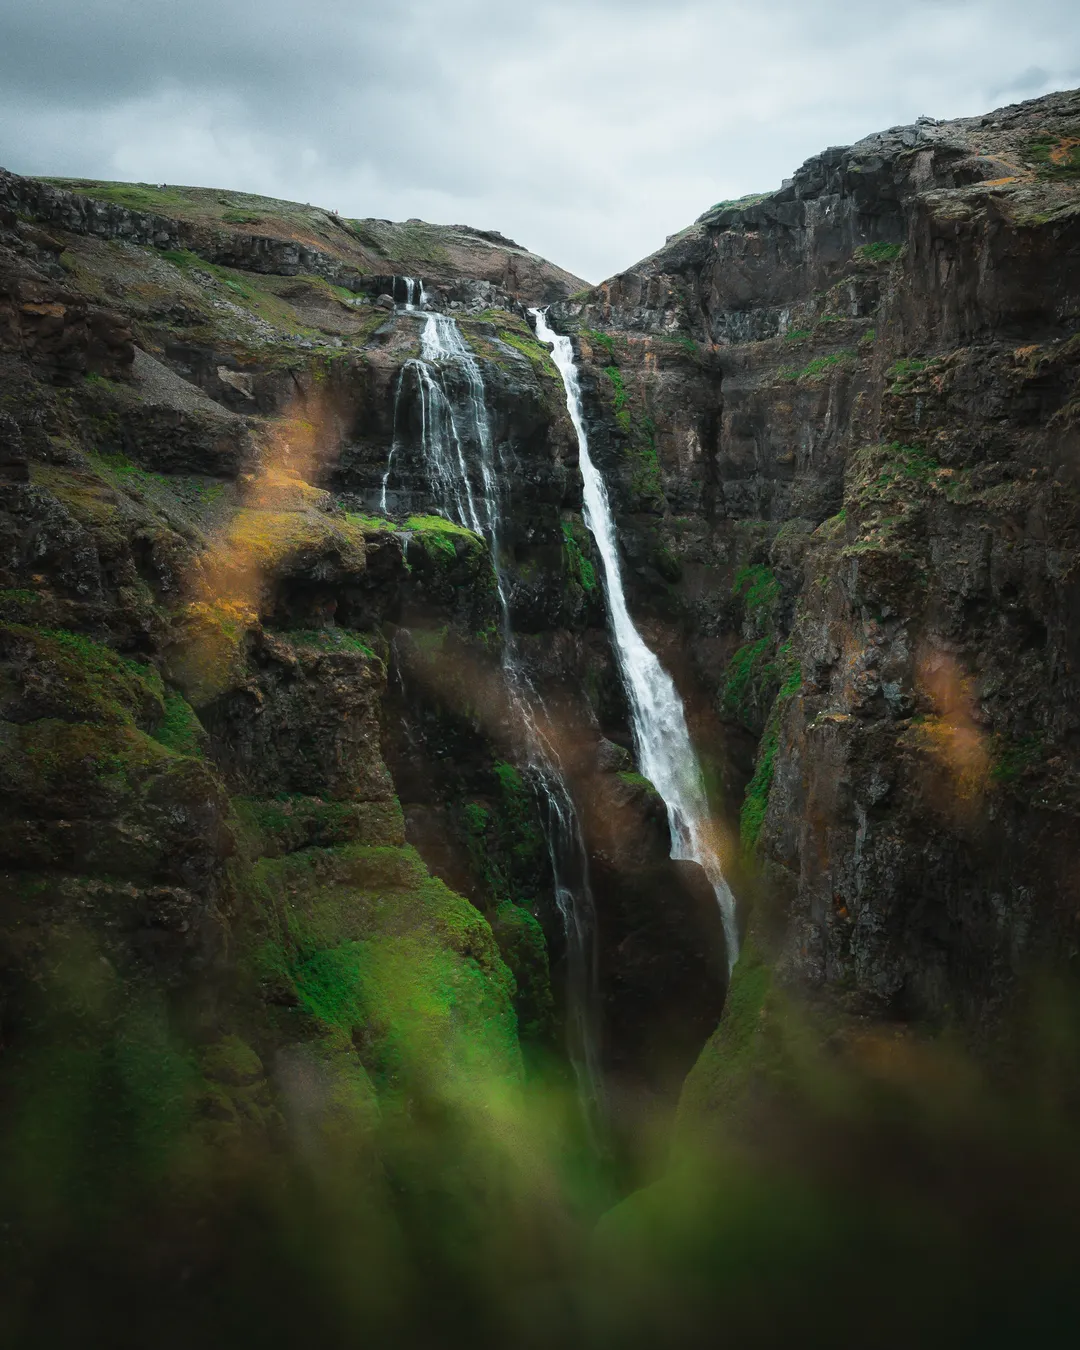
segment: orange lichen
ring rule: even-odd
[[[1062,137],[1060,141],[1049,150],[1049,160],[1056,165],[1065,166],[1070,165],[1072,158],[1070,152],[1075,148],[1080,147],[1080,137]]]

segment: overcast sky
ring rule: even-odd
[[[1080,85],[1080,4],[1075,0],[711,0],[307,0],[0,0],[0,164],[18,172],[228,187],[316,203],[352,216],[411,217],[497,229],[593,282],[635,262],[717,200],[771,188],[814,152],[917,117],[973,115],[1047,91]]]

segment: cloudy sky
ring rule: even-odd
[[[717,200],[775,186],[811,153],[925,114],[942,117],[976,114],[1056,88],[1080,86],[1080,3],[1064,0],[542,0],[183,0],[0,0],[0,164],[18,172],[230,187],[321,204],[351,216],[410,217],[496,228],[593,282],[630,265]]]

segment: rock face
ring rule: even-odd
[[[166,988],[171,1022],[206,1061],[197,1108],[226,1136],[274,1128],[300,1066],[383,1105],[429,1091],[431,1064],[453,1065],[454,1035],[480,1036],[483,1072],[513,1078],[527,1053],[562,1053],[566,947],[547,850],[500,664],[503,637],[488,544],[443,517],[421,446],[416,279],[457,323],[481,370],[491,428],[507,477],[500,563],[522,660],[545,702],[589,827],[603,959],[599,967],[606,1072],[669,1100],[718,1017],[724,988],[713,908],[701,905],[700,877],[669,860],[666,820],[647,784],[625,782],[630,757],[603,758],[601,731],[627,738],[559,376],[523,317],[523,305],[566,297],[580,282],[496,235],[413,223],[349,222],[302,207],[190,190],[47,184],[0,174],[0,701],[3,1035],[17,1043],[63,959],[107,963],[120,997]]]
[[[1070,838],[1076,833],[1077,452],[1080,448],[1080,195],[1076,158],[1080,94],[1053,95],[975,119],[900,127],[808,161],[779,192],[716,206],[649,258],[559,312],[578,331],[598,455],[615,489],[629,578],[686,693],[702,740],[716,749],[731,824],[741,801],[742,844],[757,853],[771,901],[758,903],[750,940],[767,949],[779,977],[863,1014],[979,1022],[998,1012],[1028,968],[1072,962],[1079,934]]]
[[[504,1080],[561,1043],[567,953],[537,801],[524,771],[520,718],[506,692],[497,563],[520,659],[580,806],[593,883],[603,1070],[614,1102],[673,1097],[725,1003],[719,914],[697,868],[671,862],[664,808],[634,767],[560,378],[523,314],[526,304],[554,301],[553,320],[576,331],[593,453],[616,503],[624,572],[635,617],[681,687],[745,915],[752,909],[742,981],[800,989],[860,1018],[993,1021],[1031,964],[1068,964],[1075,949],[1076,675],[1080,325],[1077,95],[1066,93],[963,122],[903,127],[809,161],[778,193],[715,207],[646,261],[592,291],[502,237],[456,227],[347,221],[311,208],[224,193],[0,178],[0,845],[5,1045],[33,1028],[42,987],[83,988],[61,971],[104,962],[126,1007],[156,988],[199,1051],[198,1109],[228,1137],[276,1128],[311,1075],[331,1087],[305,1098],[408,1111],[461,1063],[459,1034],[478,1037],[471,1071]],[[444,518],[423,445],[418,278],[475,356],[504,482],[498,559],[480,537]]]
[[[531,304],[549,303],[581,290],[584,282],[497,233],[463,226],[434,226],[422,221],[352,220],[321,209],[252,195],[197,188],[106,183],[75,179],[37,180],[0,171],[0,204],[61,230],[166,250],[191,250],[209,262],[256,273],[285,276],[316,275],[350,290],[378,294],[384,283],[393,298],[404,300],[403,277],[421,279],[445,291],[448,301],[486,286],[489,300],[500,294]]]

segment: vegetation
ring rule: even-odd
[[[689,334],[682,333],[678,334],[663,334],[663,341],[669,345],[677,346],[692,356],[696,357],[701,353],[698,344]]]
[[[815,358],[799,369],[790,368],[779,370],[778,379],[792,382],[816,379],[856,359],[856,353],[848,349],[822,357]]]
[[[756,717],[760,713],[761,691],[775,673],[775,664],[768,659],[774,645],[773,637],[766,635],[739,648],[733,655],[728,663],[720,701],[722,711],[753,730]]]
[[[629,396],[622,378],[621,372],[617,366],[610,365],[603,369],[614,389],[613,408],[616,422],[623,431],[629,435],[631,423],[631,416],[628,404]]]
[[[918,358],[899,358],[889,367],[885,377],[893,381],[893,392],[897,392],[906,380],[926,369],[929,362]]]
[[[588,594],[595,592],[597,585],[596,571],[590,557],[586,555],[585,549],[589,548],[588,533],[583,526],[576,522],[562,521],[562,530],[569,571],[572,578]]]
[[[606,354],[610,362],[614,362],[615,354],[615,342],[612,336],[599,330],[583,329],[581,335],[592,344],[601,348]]]
[[[1028,157],[1037,164],[1040,176],[1047,179],[1070,180],[1080,179],[1080,127],[1075,127],[1063,135],[1045,133],[1032,139],[1026,147]]]
[[[997,738],[994,745],[990,773],[991,780],[1005,784],[1015,782],[1030,768],[1036,767],[1045,755],[1045,737],[1040,733],[1033,733],[1013,740]]]
[[[801,667],[792,655],[792,643],[790,637],[780,648],[777,654],[777,671],[781,682],[759,746],[754,773],[747,788],[740,814],[740,835],[743,847],[750,853],[756,847],[765,818],[779,749],[781,721],[787,704],[800,690],[802,683]]]
[[[190,756],[202,756],[207,737],[205,731],[196,713],[179,692],[169,690],[164,696],[164,717],[152,733],[155,740],[178,754]]]
[[[765,200],[772,194],[768,193],[749,193],[739,198],[722,200],[716,203],[710,208],[710,212],[731,209],[738,209],[753,206]]]
[[[900,244],[881,241],[877,241],[859,246],[855,251],[854,257],[857,261],[873,263],[886,263],[891,262],[898,258],[904,251],[904,245]]]

